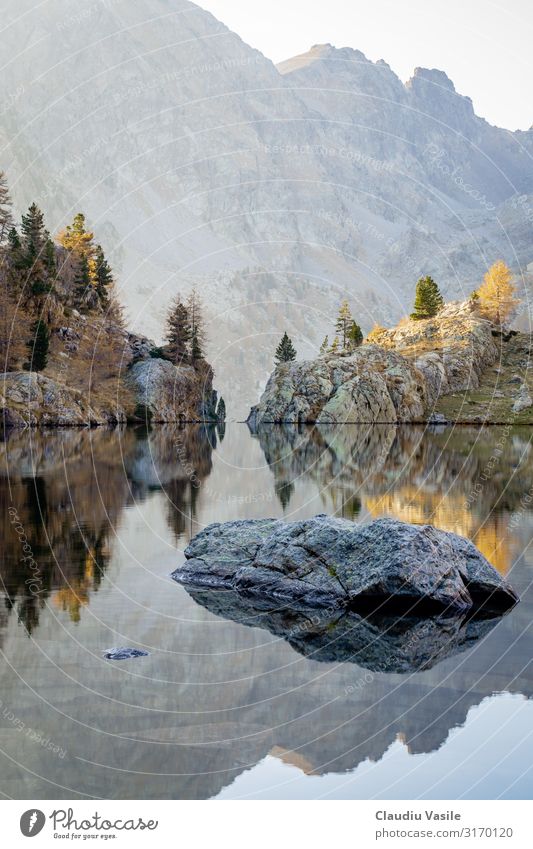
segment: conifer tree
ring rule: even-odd
[[[29,208],[27,213],[22,216],[22,226],[21,224],[23,258],[26,267],[31,268],[41,257],[47,238],[47,234],[44,225],[44,215],[34,202]]]
[[[173,303],[170,308],[167,319],[167,332],[166,336],[168,344],[168,351],[169,357],[175,365],[180,365],[186,363],[189,358],[189,344],[191,340],[191,328],[188,310],[179,297]]]
[[[27,344],[30,353],[29,370],[34,371],[42,371],[47,365],[50,335],[47,325],[42,319],[38,319],[32,326],[31,331],[33,335]]]
[[[56,273],[56,264],[55,245],[50,237],[49,233],[46,233],[46,240],[44,248],[44,263],[48,274],[53,275]]]
[[[203,359],[203,352],[198,335],[194,333],[191,340],[191,359],[193,366],[198,360]]]
[[[338,336],[335,336],[331,346],[329,350],[330,350],[330,353],[337,353],[337,352],[339,348],[339,340]]]
[[[78,259],[75,277],[75,291],[74,291],[76,306],[82,306],[85,304],[91,284],[88,259],[85,255],[81,255]]]
[[[418,280],[416,288],[414,307],[410,317],[414,320],[423,320],[435,316],[443,306],[444,302],[441,294],[436,283],[429,275]]]
[[[196,290],[194,287],[187,299],[186,303],[189,319],[191,338],[191,360],[194,362],[204,357],[203,353],[206,342],[205,335],[203,315],[203,307],[202,302]]]
[[[504,327],[512,316],[520,302],[516,294],[516,287],[513,281],[513,274],[504,261],[500,260],[493,264],[484,277],[484,281],[477,291],[478,298],[477,303],[479,309],[482,314],[497,326]]]
[[[2,245],[6,239],[12,227],[13,222],[12,213],[12,204],[8,189],[7,180],[4,172],[0,170],[0,245]]]
[[[226,406],[223,397],[220,397],[216,412],[218,422],[224,422],[226,419]]]
[[[361,345],[363,340],[363,334],[361,329],[359,325],[353,320],[350,326],[348,333],[348,348],[355,348]]]
[[[110,266],[106,259],[101,245],[96,245],[94,253],[94,271],[96,279],[96,291],[101,304],[104,308],[108,307],[111,298],[114,281],[113,274]]]
[[[329,344],[329,340],[327,335],[326,335],[320,347],[320,355],[324,355],[328,352]]]
[[[297,353],[291,340],[285,331],[284,334],[276,349],[275,356],[276,366],[281,363],[293,361],[296,359]]]
[[[350,328],[353,322],[353,320],[348,301],[345,299],[340,306],[335,327],[343,348],[347,348]]]

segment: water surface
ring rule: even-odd
[[[245,425],[230,424],[223,432],[201,427],[11,433],[0,445],[2,542],[0,628],[0,792],[12,798],[303,798],[532,797],[533,593],[530,587],[533,489],[531,431],[501,428],[432,430],[368,426],[267,428],[252,436]],[[246,623],[210,599],[197,598],[169,578],[191,536],[211,521],[271,516],[298,519],[326,512],[361,523],[385,514],[416,523],[426,522],[470,537],[522,596],[516,607],[455,650],[444,651],[410,669],[385,671],[362,654],[337,651],[334,641],[318,653],[301,625],[287,637],[260,619]],[[117,645],[143,649],[150,654],[125,661],[106,660],[104,652]]]

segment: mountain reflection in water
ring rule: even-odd
[[[533,696],[531,621],[533,617],[529,546],[533,532],[530,432],[503,428],[430,430],[384,426],[270,427],[251,435],[245,425],[228,425],[223,433],[210,427],[12,432],[0,444],[0,495],[2,604],[0,608],[2,792],[16,798],[114,797],[139,798],[202,798],[216,795],[270,754],[316,775],[355,770],[365,760],[379,761],[395,740],[403,740],[411,753],[429,753],[443,746],[451,730],[463,725],[469,710],[497,692]],[[503,619],[400,619],[346,617],[307,623],[291,612],[245,609],[227,594],[189,593],[168,577],[181,560],[184,545],[200,528],[213,521],[278,515],[293,521],[322,511],[362,522],[383,515],[434,525],[471,537],[496,568],[509,576],[522,601]],[[148,649],[150,656],[110,665],[101,653],[115,644]],[[494,771],[494,787],[504,795],[514,779],[511,760],[504,772]],[[19,729],[32,729],[67,752],[62,758]],[[480,774],[487,769],[490,743],[478,756]],[[531,793],[526,777],[508,793]],[[402,791],[409,797],[408,769]]]

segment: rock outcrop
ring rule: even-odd
[[[252,408],[248,421],[253,430],[262,423],[303,422],[324,424],[337,423],[390,423],[425,421],[431,414],[432,407],[440,396],[453,392],[477,387],[482,372],[497,359],[498,351],[490,323],[479,316],[470,302],[447,304],[435,318],[420,321],[404,320],[398,327],[372,333],[372,344],[365,344],[351,352],[330,353],[313,360],[280,364],[271,375],[258,405]]]
[[[438,530],[429,525],[417,526],[390,519],[380,519],[366,525],[357,525],[349,521],[320,515],[312,519],[291,523],[272,519],[244,520],[210,525],[196,536],[185,550],[185,563],[173,573],[173,579],[190,586],[228,589],[267,600],[274,600],[295,609],[309,607],[325,607],[334,609],[381,608],[391,605],[406,610],[441,610],[449,613],[466,611],[473,607],[501,610],[516,604],[517,595],[470,541],[451,533]]]
[[[182,422],[216,421],[217,392],[212,388],[213,372],[207,361],[201,360],[194,366],[175,366],[170,361],[154,355],[155,345],[148,338],[127,332],[119,326],[106,328],[108,346],[111,338],[114,349],[105,353],[109,366],[102,381],[102,367],[98,372],[93,360],[101,355],[97,342],[100,329],[78,313],[74,315],[69,326],[60,326],[54,336],[50,360],[44,372],[13,371],[0,374],[0,423],[6,427],[47,426],[92,426],[140,421],[177,423]]]
[[[374,335],[373,340],[388,350],[394,350],[411,361],[424,376],[427,403],[432,406],[439,397],[453,392],[478,388],[482,373],[496,361],[499,352],[491,323],[478,314],[472,301],[447,303],[435,318],[418,321],[408,320],[389,330],[384,330]]]
[[[191,366],[175,366],[167,360],[149,358],[135,363],[131,368],[126,379],[127,384],[135,394],[137,416],[145,417],[151,421],[163,423],[180,422],[217,421],[216,410],[217,393],[212,388],[213,371],[208,364],[195,368]]]

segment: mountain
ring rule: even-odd
[[[410,305],[418,276],[433,273],[447,298],[468,294],[494,259],[503,257],[519,272],[533,260],[533,131],[509,133],[476,116],[470,99],[459,94],[443,71],[418,69],[405,86],[385,62],[370,63],[360,51],[321,44],[277,67],[196,4],[172,0],[95,0],[74,10],[68,0],[9,0],[4,4],[2,41],[6,58],[1,79],[0,165],[7,173],[18,209],[36,199],[57,229],[81,208],[97,231],[118,274],[131,321],[139,332],[160,337],[165,309],[174,294],[197,285],[209,310],[210,356],[231,417],[242,416],[257,399],[271,369],[273,348],[286,328],[302,356],[314,356],[324,334],[330,332],[340,298],[348,296],[363,328],[397,319]]]

